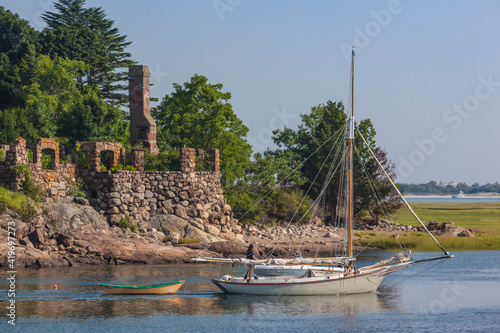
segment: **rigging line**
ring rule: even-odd
[[[366,141],[364,137],[363,137],[358,128],[358,132],[360,136],[376,161],[381,168],[384,173],[389,181],[402,199],[406,206],[421,225],[423,228],[440,248],[446,255],[449,255],[449,252],[445,250],[432,234],[430,232],[424,224],[416,214],[406,200],[388,174],[379,161]]]
[[[377,204],[382,211],[385,218],[386,219],[387,219],[387,215],[386,211],[382,205],[381,206],[382,197],[379,192],[374,186],[375,182],[370,176],[368,173],[366,166],[361,158],[361,155],[359,151],[356,146],[354,147],[361,164],[367,180],[370,187],[375,196],[377,203]]]
[[[355,150],[362,166],[364,172],[368,183],[371,189],[375,196],[378,205],[382,211],[384,215],[384,216],[387,220],[387,215],[385,210],[383,206],[381,204],[381,196],[374,186],[374,180],[372,180],[362,159],[361,160],[361,155],[359,151],[355,145]],[[381,231],[379,231],[375,237],[364,247],[354,256],[356,257],[358,256],[377,239],[380,234],[381,236]],[[394,231],[393,233],[397,242],[401,249],[404,249]]]
[[[312,182],[307,191],[303,197],[302,200],[294,214],[285,228],[288,229],[292,223],[294,218],[303,202],[311,189],[313,185],[320,173],[326,163],[341,136],[340,134],[334,143],[327,156],[324,160],[321,166]],[[284,234],[276,241],[275,246],[271,250],[267,256],[271,256],[276,248],[279,244]],[[345,135],[345,130],[346,132],[347,125],[345,125],[334,134],[335,135],[340,133]],[[301,241],[299,245],[299,249],[301,248],[305,238],[305,234],[304,234]],[[297,221],[297,225],[309,211],[312,208],[310,207],[306,212],[302,218]],[[332,135],[329,140],[333,137]],[[315,202],[318,200],[319,196]],[[336,156],[334,160],[336,160]],[[333,160],[332,163],[333,166]]]
[[[402,280],[396,282],[390,285],[387,285],[387,287],[393,287],[409,279],[414,277],[415,276],[424,272],[427,270],[432,268],[445,262],[447,260],[445,259],[450,259],[448,258],[444,258],[444,259],[423,270],[416,273]]]
[[[299,223],[304,219],[308,212],[312,209],[310,221],[310,223],[317,210],[319,206],[320,199],[325,196],[325,191],[326,193],[327,186],[323,186],[323,187],[319,195],[310,207],[297,222],[298,223]],[[327,176],[327,181],[324,182],[324,185],[330,183],[333,176],[341,164],[342,161],[338,161],[340,162],[336,164],[336,168],[332,171],[332,169],[335,164],[333,162],[331,165],[329,172]],[[304,235],[303,238],[304,240],[306,235]],[[336,159],[338,158],[334,158],[334,162]]]
[[[312,216],[314,216],[319,206],[319,204],[320,198],[325,197],[325,195],[328,185],[331,181],[332,180],[335,173],[343,161],[341,159],[337,164],[333,163],[337,160],[339,154],[337,153],[338,154],[333,157],[332,163],[327,174],[326,179],[318,196],[311,206],[306,212],[297,222],[298,223],[302,221],[305,217],[309,210],[313,209],[311,216],[311,220],[310,221],[312,220]],[[337,165],[334,170],[332,170],[334,165]]]
[[[316,180],[331,154],[331,153],[336,146],[338,141],[339,141],[340,135],[339,136],[332,146],[327,156],[323,162],[315,177],[311,183],[307,191],[303,197],[298,209],[295,212],[291,219],[287,225],[288,226],[293,222],[293,218],[295,217],[301,205],[312,188],[312,186]],[[342,130],[345,134],[346,127],[347,128],[345,124],[336,134],[341,132]],[[338,155],[337,153],[332,160],[332,167],[334,163],[337,159]],[[315,202],[321,197],[321,192],[316,201]],[[331,166],[328,173],[328,175],[331,171]],[[297,223],[301,221],[302,219],[301,217]]]
[[[241,220],[256,206],[263,200],[268,196],[277,188],[294,172],[298,169],[310,158],[320,149],[336,135],[342,128],[341,129],[333,134],[319,147],[305,159],[295,168],[286,176],[281,180],[275,188],[271,190],[264,196],[260,199],[248,210],[238,219]]]

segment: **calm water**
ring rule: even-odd
[[[454,253],[456,257],[443,262],[422,263],[387,277],[377,293],[344,296],[276,297],[224,295],[210,283],[210,278],[228,274],[236,275],[245,273],[243,268],[226,265],[193,264],[146,266],[114,266],[19,270],[17,276],[16,327],[8,325],[6,316],[7,298],[5,273],[2,277],[0,311],[2,315],[0,331],[37,332],[256,332],[330,332],[336,331],[375,332],[500,332],[500,251]],[[148,284],[182,280],[187,280],[177,294],[164,296],[114,296],[105,294],[96,287],[97,282],[123,284],[143,283]],[[369,252],[360,266],[391,255],[389,252]],[[414,254],[415,259],[433,254]],[[58,284],[58,290],[53,290],[53,284]]]

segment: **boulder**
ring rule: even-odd
[[[75,203],[80,205],[87,206],[89,205],[89,200],[85,198],[81,197],[75,197],[71,200]]]
[[[439,223],[435,221],[430,221],[428,224],[427,228],[429,231],[433,231],[438,229],[439,227]]]
[[[470,231],[459,226],[455,226],[453,222],[444,222],[439,226],[438,230],[437,230],[433,232],[434,234],[439,236],[456,237],[470,237],[474,235],[470,232]]]
[[[105,219],[91,207],[87,206],[80,206],[75,204],[61,203],[56,203],[47,207],[46,222],[52,228],[58,231],[63,231],[79,229],[83,229],[89,232],[99,233],[105,231],[109,231],[109,226]]]
[[[38,247],[43,244],[43,243],[45,239],[43,232],[41,229],[42,228],[36,228],[35,230],[28,234],[29,241],[36,247]]]
[[[457,237],[474,237],[475,235],[470,228],[468,231],[467,229],[463,229],[460,233],[457,234]]]
[[[177,205],[174,207],[174,211],[175,215],[176,215],[183,219],[187,219],[188,217],[188,215],[185,207],[181,205]]]
[[[202,243],[210,243],[210,242],[218,240],[218,238],[199,229],[191,225],[187,225],[185,229],[185,232],[182,238],[198,239]]]
[[[204,225],[204,230],[205,232],[215,236],[217,237],[220,234],[220,230],[216,227],[212,225]]]
[[[74,238],[72,236],[64,234],[59,233],[56,238],[57,244],[57,245],[61,245],[65,248],[69,247],[69,246],[73,245]]]
[[[160,214],[162,215],[157,215],[151,218],[148,224],[150,228],[161,229],[167,236],[174,232],[183,233],[185,228],[189,223],[184,219],[178,216],[170,214]]]

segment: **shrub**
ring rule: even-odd
[[[111,172],[115,171],[119,171],[123,170],[123,168],[122,164],[117,164],[113,166],[109,169]],[[102,167],[104,166],[103,164]]]
[[[17,176],[24,176],[24,178],[21,182],[21,186],[23,193],[35,201],[38,202],[41,200],[40,195],[42,192],[41,187],[36,185],[31,179],[31,174],[28,165],[18,165],[12,167]]]
[[[152,154],[148,149],[144,149],[144,167],[146,171],[179,171],[180,151],[176,150],[163,151],[156,155]]]
[[[23,221],[29,223],[32,219],[38,215],[38,213],[36,205],[28,198],[26,200],[26,204],[20,207],[17,211]]]
[[[135,224],[131,224],[127,218],[125,217],[124,217],[120,220],[119,225],[119,227],[122,228],[127,228],[131,230],[132,231],[136,231],[138,228],[139,227]]]
[[[69,189],[67,194],[71,196],[76,196],[85,198],[87,197],[85,192],[82,189],[84,185],[84,183],[82,179],[78,179],[75,183],[69,185]]]
[[[2,149],[0,149],[0,161],[5,161],[6,157],[6,154],[4,150]]]
[[[124,218],[121,219],[119,223],[119,227],[122,228],[129,228],[129,223],[128,219],[124,217]]]

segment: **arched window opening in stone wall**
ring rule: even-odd
[[[89,170],[89,153],[88,151],[80,150],[76,153],[77,164],[81,170]]]
[[[105,150],[100,152],[100,165],[101,171],[110,170],[114,165],[115,156],[114,158],[114,152],[110,150]]]
[[[55,150],[53,149],[47,148],[42,150],[41,163],[42,161],[42,169],[49,170],[55,170],[56,168],[55,154]]]

